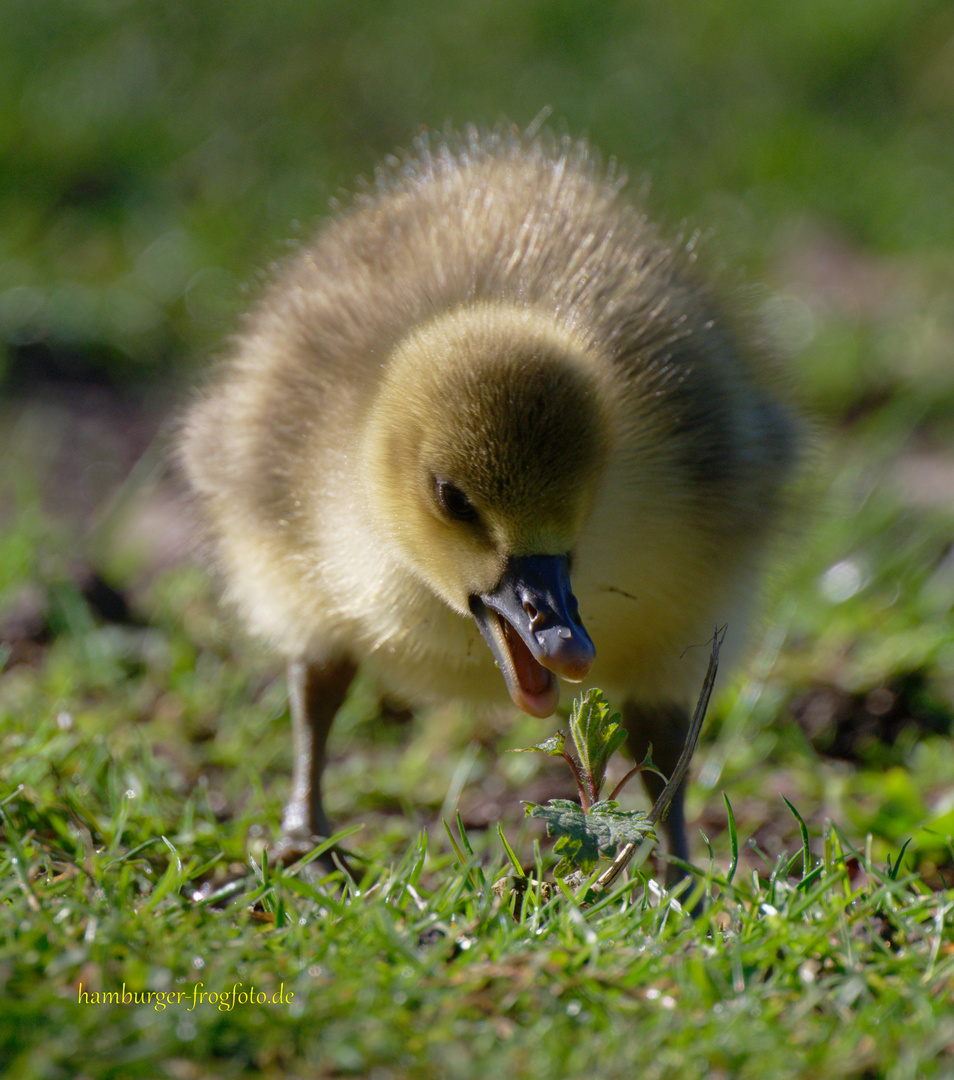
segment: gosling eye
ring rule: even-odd
[[[440,508],[447,516],[455,520],[466,522],[472,522],[478,520],[478,514],[476,509],[464,492],[452,482],[435,478],[435,492],[437,501]]]

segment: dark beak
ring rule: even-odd
[[[523,711],[542,717],[551,715],[558,704],[559,692],[556,676],[576,683],[586,677],[595,657],[595,648],[580,620],[577,603],[570,586],[567,556],[536,555],[511,558],[506,565],[502,577],[492,591],[470,598],[470,609],[501,670],[512,699]]]

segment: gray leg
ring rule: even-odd
[[[652,706],[627,702],[622,709],[622,722],[628,733],[627,748],[637,763],[643,760],[651,743],[654,765],[668,777],[673,771],[682,751],[689,725],[688,712],[680,706],[671,704]],[[676,791],[663,824],[669,854],[685,861],[690,859],[684,812],[685,780]],[[650,798],[655,802],[664,787],[664,781],[654,773],[644,772],[641,777]],[[686,877],[686,872],[671,862],[667,868],[666,885],[671,887]]]
[[[322,806],[321,781],[326,762],[326,744],[335,717],[346,696],[356,671],[356,666],[349,658],[323,662],[295,662],[288,665],[288,676],[293,742],[293,769],[291,794],[282,819],[283,838],[282,847],[289,852],[308,850],[312,837],[328,837],[331,831]]]

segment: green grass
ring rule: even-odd
[[[0,966],[5,1006],[0,1018],[0,1052],[12,1077],[343,1076],[570,1076],[907,1077],[949,1076],[954,1059],[954,894],[934,891],[907,870],[900,851],[888,863],[853,849],[835,826],[750,871],[717,861],[700,881],[710,899],[696,922],[638,874],[585,911],[560,892],[546,904],[531,893],[518,923],[489,887],[508,868],[493,835],[469,837],[480,850],[462,866],[441,834],[413,836],[387,858],[377,842],[359,884],[277,869],[244,854],[251,809],[224,822],[211,810],[204,785],[174,799],[163,757],[132,741],[114,749],[103,738],[88,739],[62,717],[39,724],[28,739],[5,738]]]

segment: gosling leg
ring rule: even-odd
[[[321,782],[326,763],[326,744],[335,717],[344,700],[356,672],[356,665],[348,658],[318,662],[296,661],[288,665],[288,677],[293,743],[293,767],[291,792],[282,819],[283,838],[279,846],[282,857],[300,855],[314,846],[313,842],[331,835],[330,827],[322,805]]]

